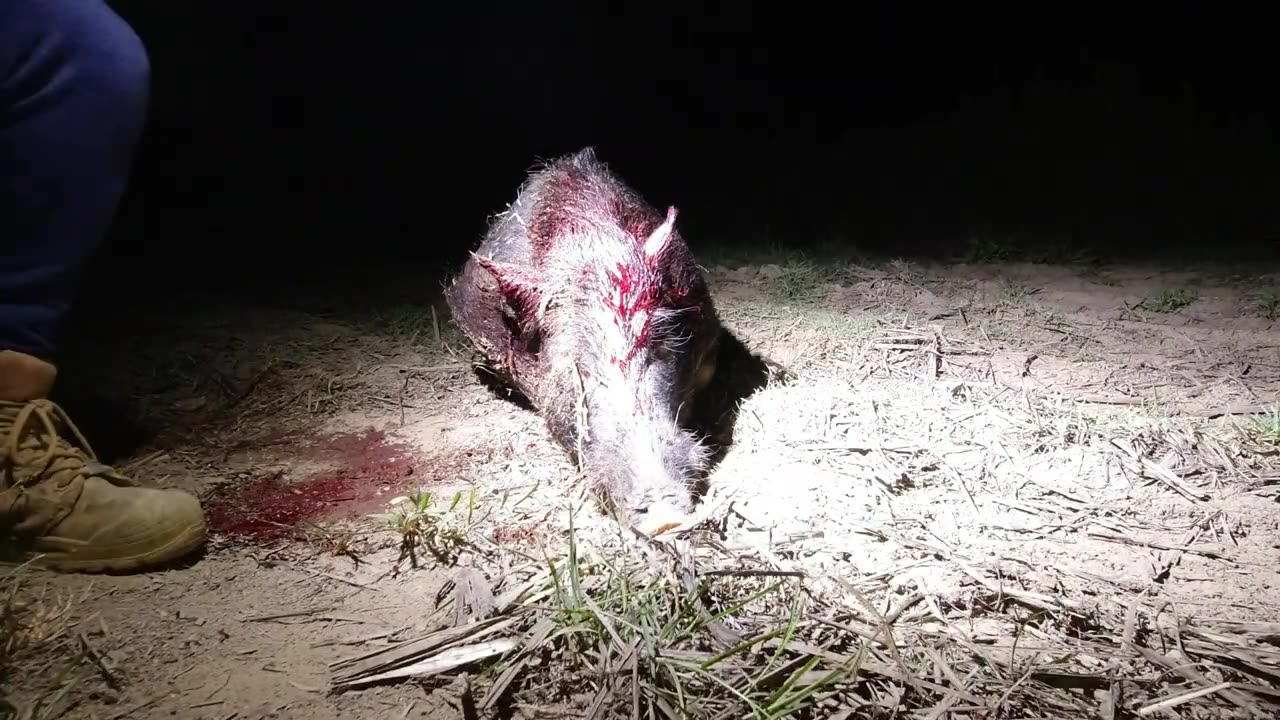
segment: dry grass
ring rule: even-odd
[[[966,337],[842,313],[824,305],[834,278],[890,279],[929,293],[903,266],[888,275],[849,268],[808,273],[811,265],[797,261],[766,270],[772,301],[721,302],[730,324],[770,321],[781,344],[803,347],[800,378],[747,399],[735,450],[717,475],[718,509],[702,526],[676,540],[660,542],[570,528],[558,553],[544,546],[537,558],[494,546],[471,558],[470,595],[484,576],[482,612],[467,615],[446,601],[437,630],[388,650],[334,663],[336,688],[349,688],[402,676],[467,673],[463,704],[480,716],[499,708],[573,707],[585,717],[956,717],[1270,717],[1280,708],[1280,628],[1257,611],[1234,616],[1229,605],[1203,607],[1163,594],[1162,585],[1190,561],[1244,573],[1266,553],[1246,553],[1233,533],[1235,508],[1224,500],[1276,482],[1276,411],[1252,419],[1210,419],[1173,403],[1123,402],[1038,389],[1001,379],[988,363],[990,335],[982,325]],[[1006,282],[990,311],[1034,301],[1038,287]],[[1025,316],[1061,335],[1080,332],[1068,319],[1030,307]],[[1072,558],[1133,551],[1130,563],[1100,574],[1098,564]],[[805,308],[785,319],[764,312],[769,307]],[[767,479],[794,472],[781,490]]]
[[[705,560],[682,558],[671,546],[615,542],[629,547],[602,548],[579,545],[571,527],[566,554],[552,557],[548,548],[542,562],[521,562],[492,587],[469,572],[470,586],[438,609],[465,622],[443,623],[438,630],[390,649],[334,663],[336,687],[343,689],[405,676],[437,674],[497,656],[471,685],[478,696],[470,700],[479,711],[584,704],[590,717],[633,716],[755,718],[783,717],[826,702],[838,688],[855,680],[867,658],[866,641],[854,635],[822,637],[823,647],[811,646],[813,600],[804,590],[797,573],[743,570],[697,574]],[[485,557],[491,566],[511,564],[497,549]],[[458,614],[457,602],[482,611]]]
[[[1250,418],[1239,427],[1244,440],[1252,445],[1255,451],[1261,453],[1280,453],[1280,404],[1267,411]]]
[[[223,347],[224,362],[183,361],[182,376],[211,400],[201,426],[206,444],[264,432],[273,425],[309,426],[357,406],[410,426],[416,418],[446,418],[452,434],[432,434],[433,450],[467,457],[443,488],[398,497],[379,519],[396,563],[452,578],[433,606],[429,596],[410,595],[415,630],[330,662],[332,690],[351,695],[415,677],[439,693],[452,680],[463,717],[724,718],[857,718],[1274,717],[1280,705],[1280,597],[1274,592],[1274,488],[1280,484],[1280,370],[1259,327],[1217,336],[1203,314],[1232,303],[1201,287],[1193,298],[1093,272],[1085,291],[1066,292],[1061,278],[968,269],[958,278],[910,263],[830,264],[793,253],[765,266],[712,272],[718,308],[747,343],[797,372],[743,402],[732,451],[713,477],[704,523],[679,537],[653,541],[625,534],[589,504],[534,419],[519,410],[464,393],[466,349],[440,320],[417,310],[380,317],[372,338],[341,324],[289,317],[307,336]],[[366,575],[343,589],[394,593],[397,586]],[[352,552],[350,536],[320,533],[334,555]],[[999,245],[973,251],[999,256]]]
[[[887,592],[872,579],[815,578],[779,557],[792,542],[785,539],[762,552],[746,553],[726,547],[714,529],[733,524],[730,512],[683,541],[670,544],[612,537],[611,548],[581,546],[571,527],[564,553],[533,562],[491,547],[465,574],[467,586],[436,608],[442,619],[434,631],[388,648],[334,663],[335,689],[347,689],[389,680],[471,671],[460,704],[480,717],[497,710],[577,707],[583,717],[750,718],[805,717],[887,717],[907,711],[922,717],[1077,717],[1180,706],[1206,717],[1263,717],[1280,657],[1266,645],[1280,628],[1265,622],[1200,621],[1182,616],[1162,622],[1162,608],[1127,594],[1090,607],[1056,594],[1026,590],[1017,574],[928,545],[922,547],[960,569],[977,585],[962,601],[931,592]],[[922,546],[904,534],[886,534],[885,540]],[[511,568],[487,580],[480,568]],[[1193,655],[1211,662],[1187,664]]]
[[[1155,552],[1151,580],[1159,582],[1188,554],[1236,565],[1231,551],[1203,541],[1226,527],[1222,512],[1203,511],[1176,544],[1155,541],[1133,498],[1086,494],[1035,471],[1038,455],[1115,463],[1113,471],[1198,503],[1205,492],[1185,479],[1200,472],[1241,477],[1243,447],[1229,425],[1197,428],[1193,423],[1141,418],[1134,409],[1093,411],[1076,403],[967,382],[930,390],[893,388],[894,406],[862,411],[858,396],[836,378],[811,375],[786,388],[772,388],[747,404],[774,431],[744,440],[751,455],[807,456],[815,465],[855,477],[859,464],[889,498],[937,487],[936,509],[963,503],[978,522],[950,529],[901,516],[888,523],[816,521],[825,533],[782,533],[745,541],[743,510],[722,510],[678,542],[652,542],[599,531],[585,541],[571,526],[562,548],[531,559],[494,546],[471,558],[468,589],[437,608],[447,618],[432,632],[389,649],[334,663],[335,688],[350,688],[401,677],[469,672],[463,704],[482,716],[499,708],[575,707],[584,717],[749,718],[804,717],[1097,717],[1170,711],[1184,717],[1264,717],[1275,710],[1280,654],[1272,646],[1280,627],[1266,621],[1205,617],[1162,600],[1141,582],[1103,582],[1081,570],[1009,557],[984,557],[963,547],[965,535],[978,531],[1043,538],[1071,536]],[[882,559],[874,576],[842,570],[830,563],[847,548],[846,531],[898,548],[901,560]],[[926,371],[937,363],[928,343],[900,335],[868,342],[871,351],[910,356]],[[1010,507],[1031,518],[1029,523],[1006,517]],[[812,518],[812,505],[796,514]]]
[[[82,630],[72,636],[77,624],[72,618],[79,599],[58,595],[46,586],[36,591],[28,566],[5,569],[0,577],[0,717],[34,720],[56,717],[67,710],[67,696],[90,671],[85,668],[96,663],[105,676],[111,672]],[[20,706],[5,698],[12,678],[20,669],[31,676],[40,675],[27,666],[34,663],[53,666],[51,672],[42,673],[52,678],[33,701]]]

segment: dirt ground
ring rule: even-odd
[[[1164,658],[1192,658],[1199,681],[1170,669],[1133,671],[1139,690],[1101,702],[1136,710],[1194,686],[1221,683],[1227,665],[1252,682],[1171,706],[1164,717],[1220,717],[1280,700],[1280,418],[1259,414],[1280,399],[1280,274],[1034,265],[847,264],[792,257],[769,263],[726,265],[706,260],[721,315],[747,345],[795,373],[744,400],[732,449],[712,477],[707,504],[719,508],[720,544],[736,552],[742,568],[766,566],[803,575],[810,590],[857,613],[906,603],[912,622],[946,621],[950,639],[921,651],[1001,657],[997,667],[1016,676],[1044,650],[1064,675],[1119,673],[1142,659],[1137,640],[1178,635],[1180,647],[1144,641]],[[569,463],[531,413],[495,396],[471,375],[468,351],[436,303],[357,311],[272,302],[243,305],[173,297],[164,312],[129,306],[110,310],[139,329],[121,343],[98,345],[84,382],[111,390],[156,431],[122,463],[144,483],[185,487],[204,497],[213,535],[207,553],[180,567],[142,576],[86,577],[29,573],[18,592],[39,619],[5,686],[11,701],[40,718],[460,718],[464,678],[412,678],[332,692],[333,663],[413,639],[441,623],[440,601],[470,583],[495,585],[509,568],[485,565],[485,547],[537,555],[561,544],[581,494]],[[423,487],[472,547],[437,538],[441,556],[401,557],[402,535],[381,518],[391,500]],[[1034,626],[1037,613],[1088,625],[1065,645]],[[980,694],[968,709],[952,707],[952,717],[1001,717],[999,693]],[[573,517],[583,533],[610,533],[608,520],[586,508]],[[1090,655],[1108,631],[1125,641]],[[552,716],[533,707],[516,705],[515,717]],[[996,610],[1010,596],[1030,612]],[[953,688],[958,680],[943,669],[933,681]],[[1080,695],[1092,704],[1106,684]]]

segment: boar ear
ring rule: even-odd
[[[516,313],[522,324],[533,319],[532,315],[538,313],[541,303],[541,292],[536,278],[526,269],[516,265],[494,261],[473,253],[473,257],[479,265],[491,273],[497,281],[501,292],[508,304]]]
[[[645,257],[651,260],[656,259],[666,248],[674,232],[674,225],[678,212],[674,206],[669,206],[665,219],[649,236],[644,243],[643,250]]]

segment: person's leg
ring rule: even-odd
[[[105,237],[126,184],[134,152],[144,124],[149,91],[149,61],[139,37],[101,0],[6,0],[0,4],[0,549],[5,560],[25,559],[33,552],[44,553],[44,565],[67,570],[131,570],[186,554],[204,541],[205,527],[198,501],[190,494],[141,488],[100,463],[61,410],[47,400],[56,375],[57,335],[77,292],[86,265]]]
[[[150,64],[142,43],[130,27],[100,0],[8,0],[0,5],[0,162],[5,172],[0,173],[0,347],[26,353],[47,361],[53,360],[57,332],[77,292],[80,273],[105,236],[127,181],[135,149],[144,125],[149,91]]]

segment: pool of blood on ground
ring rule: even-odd
[[[222,487],[205,499],[206,515],[212,531],[251,540],[271,540],[287,535],[298,523],[383,511],[387,501],[405,488],[414,474],[417,462],[406,446],[389,442],[381,431],[327,435],[306,441],[284,443],[286,457],[328,462],[338,467],[298,479],[286,478],[284,471],[276,471],[236,484]]]

